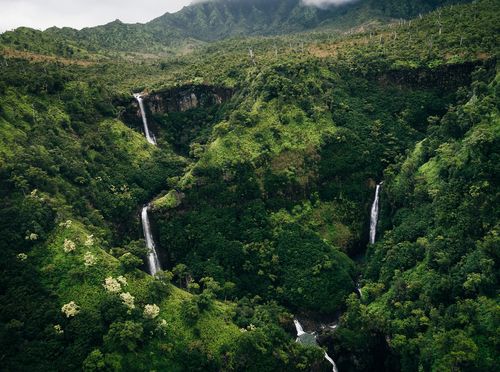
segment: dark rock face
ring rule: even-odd
[[[471,80],[471,74],[477,66],[483,66],[486,68],[491,68],[491,61],[481,62],[483,63],[473,62],[468,62],[457,64],[444,65],[433,69],[429,68],[424,68],[392,70],[378,76],[377,79],[381,84],[393,84],[402,87],[421,87],[430,88],[437,87],[443,89],[453,89],[461,86],[470,84]]]
[[[204,85],[187,85],[153,92],[143,97],[144,104],[149,126],[154,133],[158,130],[152,114],[160,114],[176,112],[184,112],[191,109],[209,107],[219,105],[231,99],[234,94],[234,89]],[[119,99],[114,102],[115,106],[122,106],[123,110],[118,117],[132,127],[142,131],[142,120],[138,102],[131,96],[129,100],[123,99]]]
[[[149,109],[153,113],[183,112],[194,108],[218,105],[230,99],[234,93],[232,89],[218,87],[196,85],[198,86],[187,86],[160,91],[151,93],[149,96],[145,97],[145,102]]]

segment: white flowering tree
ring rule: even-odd
[[[61,309],[62,313],[64,313],[68,318],[76,316],[80,311],[80,307],[73,301],[63,305]]]
[[[94,254],[93,254],[89,251],[88,251],[84,254],[83,258],[84,264],[87,268],[96,264],[97,260]]]
[[[94,245],[94,235],[87,235],[86,239],[84,243],[84,244],[86,247],[90,247]]]
[[[135,307],[134,300],[135,302],[135,297],[130,294],[129,292],[124,292],[126,293],[121,293],[120,296],[121,299],[123,304],[130,310],[134,309]]]
[[[116,279],[110,276],[106,278],[104,283],[103,285],[106,290],[107,291],[111,293],[117,293],[121,291],[121,286],[120,282]]]
[[[67,253],[72,252],[76,250],[76,245],[73,241],[69,239],[65,239],[63,245],[63,251]]]
[[[160,309],[156,304],[149,304],[145,305],[143,314],[145,318],[149,319],[153,319],[157,317],[159,315]]]
[[[168,331],[168,324],[166,320],[164,319],[159,319],[157,323],[156,330],[158,332],[161,334],[166,335]]]
[[[65,228],[69,229],[72,225],[72,220],[68,220],[60,223],[59,222],[59,226]]]
[[[38,240],[38,234],[34,233],[27,233],[26,237],[25,238],[25,239],[30,241],[34,241]]]
[[[28,257],[27,254],[23,253],[19,253],[17,256],[17,259],[21,261],[25,261]]]
[[[123,276],[118,276],[117,279],[118,282],[122,284],[120,285],[127,286],[127,279]]]
[[[64,333],[64,331],[61,326],[60,324],[55,324],[53,328],[55,333],[60,335]]]

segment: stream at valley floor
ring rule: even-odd
[[[305,332],[300,322],[296,319],[294,319],[294,322],[297,333],[297,337],[296,342],[306,345],[315,345],[319,346],[315,332],[309,333]],[[324,355],[325,359],[332,365],[332,372],[338,372],[337,367],[333,359],[332,359],[325,350]]]

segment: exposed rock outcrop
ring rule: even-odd
[[[232,89],[208,86],[197,85],[195,86],[187,86],[159,91],[149,94],[145,101],[152,113],[182,112],[199,107],[206,107],[220,104],[230,99],[233,94]]]
[[[219,105],[229,100],[234,95],[234,90],[229,88],[219,87],[204,85],[186,85],[186,86],[164,89],[142,94],[146,116],[150,117],[149,124],[154,132],[158,130],[152,114],[160,114],[176,112],[182,112],[201,107],[201,108]],[[120,99],[114,102],[115,106],[121,106],[125,109],[120,113],[120,119],[134,127],[142,128],[142,119],[139,105],[135,99],[131,96],[130,100]]]

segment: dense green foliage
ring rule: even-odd
[[[372,331],[386,334],[403,370],[458,370],[494,371],[497,365],[498,305],[494,299],[498,284],[497,280],[499,202],[498,177],[498,156],[500,125],[498,117],[498,88],[499,76],[493,77],[482,69],[476,72],[471,91],[463,91],[458,103],[450,108],[442,118],[430,117],[429,136],[417,144],[407,157],[386,170],[384,190],[384,224],[387,229],[382,240],[368,250],[362,300],[351,298],[348,311],[344,316],[348,328],[338,332],[339,345],[355,348],[364,356],[370,344],[363,345],[363,338],[371,338]]]
[[[232,109],[230,115],[213,127],[211,136],[198,138],[191,146],[191,153],[197,160],[184,177],[172,184],[183,195],[182,203],[167,206],[158,208],[163,217],[158,221],[161,246],[168,246],[169,262],[186,264],[195,278],[210,276],[223,283],[227,281],[235,283],[238,295],[254,295],[279,300],[293,308],[331,313],[339,308],[346,294],[354,289],[355,274],[341,251],[354,253],[363,240],[366,211],[372,195],[366,180],[379,178],[384,168],[413,143],[422,137],[420,122],[429,114],[441,114],[447,102],[445,89],[407,89],[403,91],[392,85],[372,85],[369,80],[346,73],[342,79],[329,63],[314,61],[286,64],[273,64],[256,76],[250,73],[246,92],[234,99],[237,110]],[[307,251],[307,260],[301,257],[301,249]]]
[[[86,370],[113,369],[219,369],[222,356],[228,365],[247,366],[250,360],[259,359],[278,368],[294,369],[299,360],[307,365],[318,356],[316,350],[303,354],[303,347],[293,344],[275,320],[266,320],[268,310],[255,308],[241,326],[257,325],[258,330],[244,335],[231,321],[234,312],[231,306],[215,304],[210,289],[205,289],[199,298],[171,288],[168,279],[154,281],[136,269],[145,253],[142,243],[133,240],[139,237],[137,206],[159,191],[168,179],[181,171],[183,163],[167,146],[157,149],[148,145],[140,134],[132,130],[116,119],[116,108],[112,106],[109,92],[98,83],[83,80],[77,69],[65,69],[49,64],[35,66],[20,60],[9,60],[8,68],[2,70],[2,81],[7,84],[2,93],[1,113],[2,127],[1,190],[2,280],[1,339],[4,369],[13,370],[28,368],[32,370],[77,369],[83,364]],[[123,288],[135,298],[135,308],[127,310],[119,296],[102,288],[106,277],[124,275],[129,283]],[[165,324],[149,321],[142,316],[141,307],[149,303],[159,303]],[[75,317],[66,319],[61,312],[61,306],[74,300],[81,310]],[[261,342],[289,356],[286,360],[262,352]],[[197,310],[188,322],[181,314],[190,306]],[[283,309],[274,307],[273,314],[285,314]],[[150,359],[149,353],[153,352],[159,357]],[[11,79],[23,76],[27,79]]]
[[[222,0],[197,4],[142,25],[111,24],[81,31],[51,29],[41,32],[24,28],[0,35],[0,252],[0,358],[2,370],[251,371],[289,371],[332,370],[320,348],[296,343],[291,314],[317,322],[339,321],[336,330],[323,332],[320,340],[343,371],[494,371],[498,363],[498,289],[500,122],[497,72],[499,4],[494,0],[444,7],[421,18],[417,15],[454,1],[405,1],[369,0],[327,9],[304,7],[296,0],[282,2]],[[151,201],[150,219],[164,270],[154,277],[145,274],[146,251],[138,214],[142,206]],[[370,208],[376,184],[383,180],[377,243],[367,247]],[[150,146],[142,134],[143,125],[133,92],[143,91],[147,117],[159,146]],[[369,27],[343,35],[329,31],[369,23]],[[391,18],[416,17],[413,21],[379,25]],[[306,30],[315,31],[281,36],[257,37]]]

